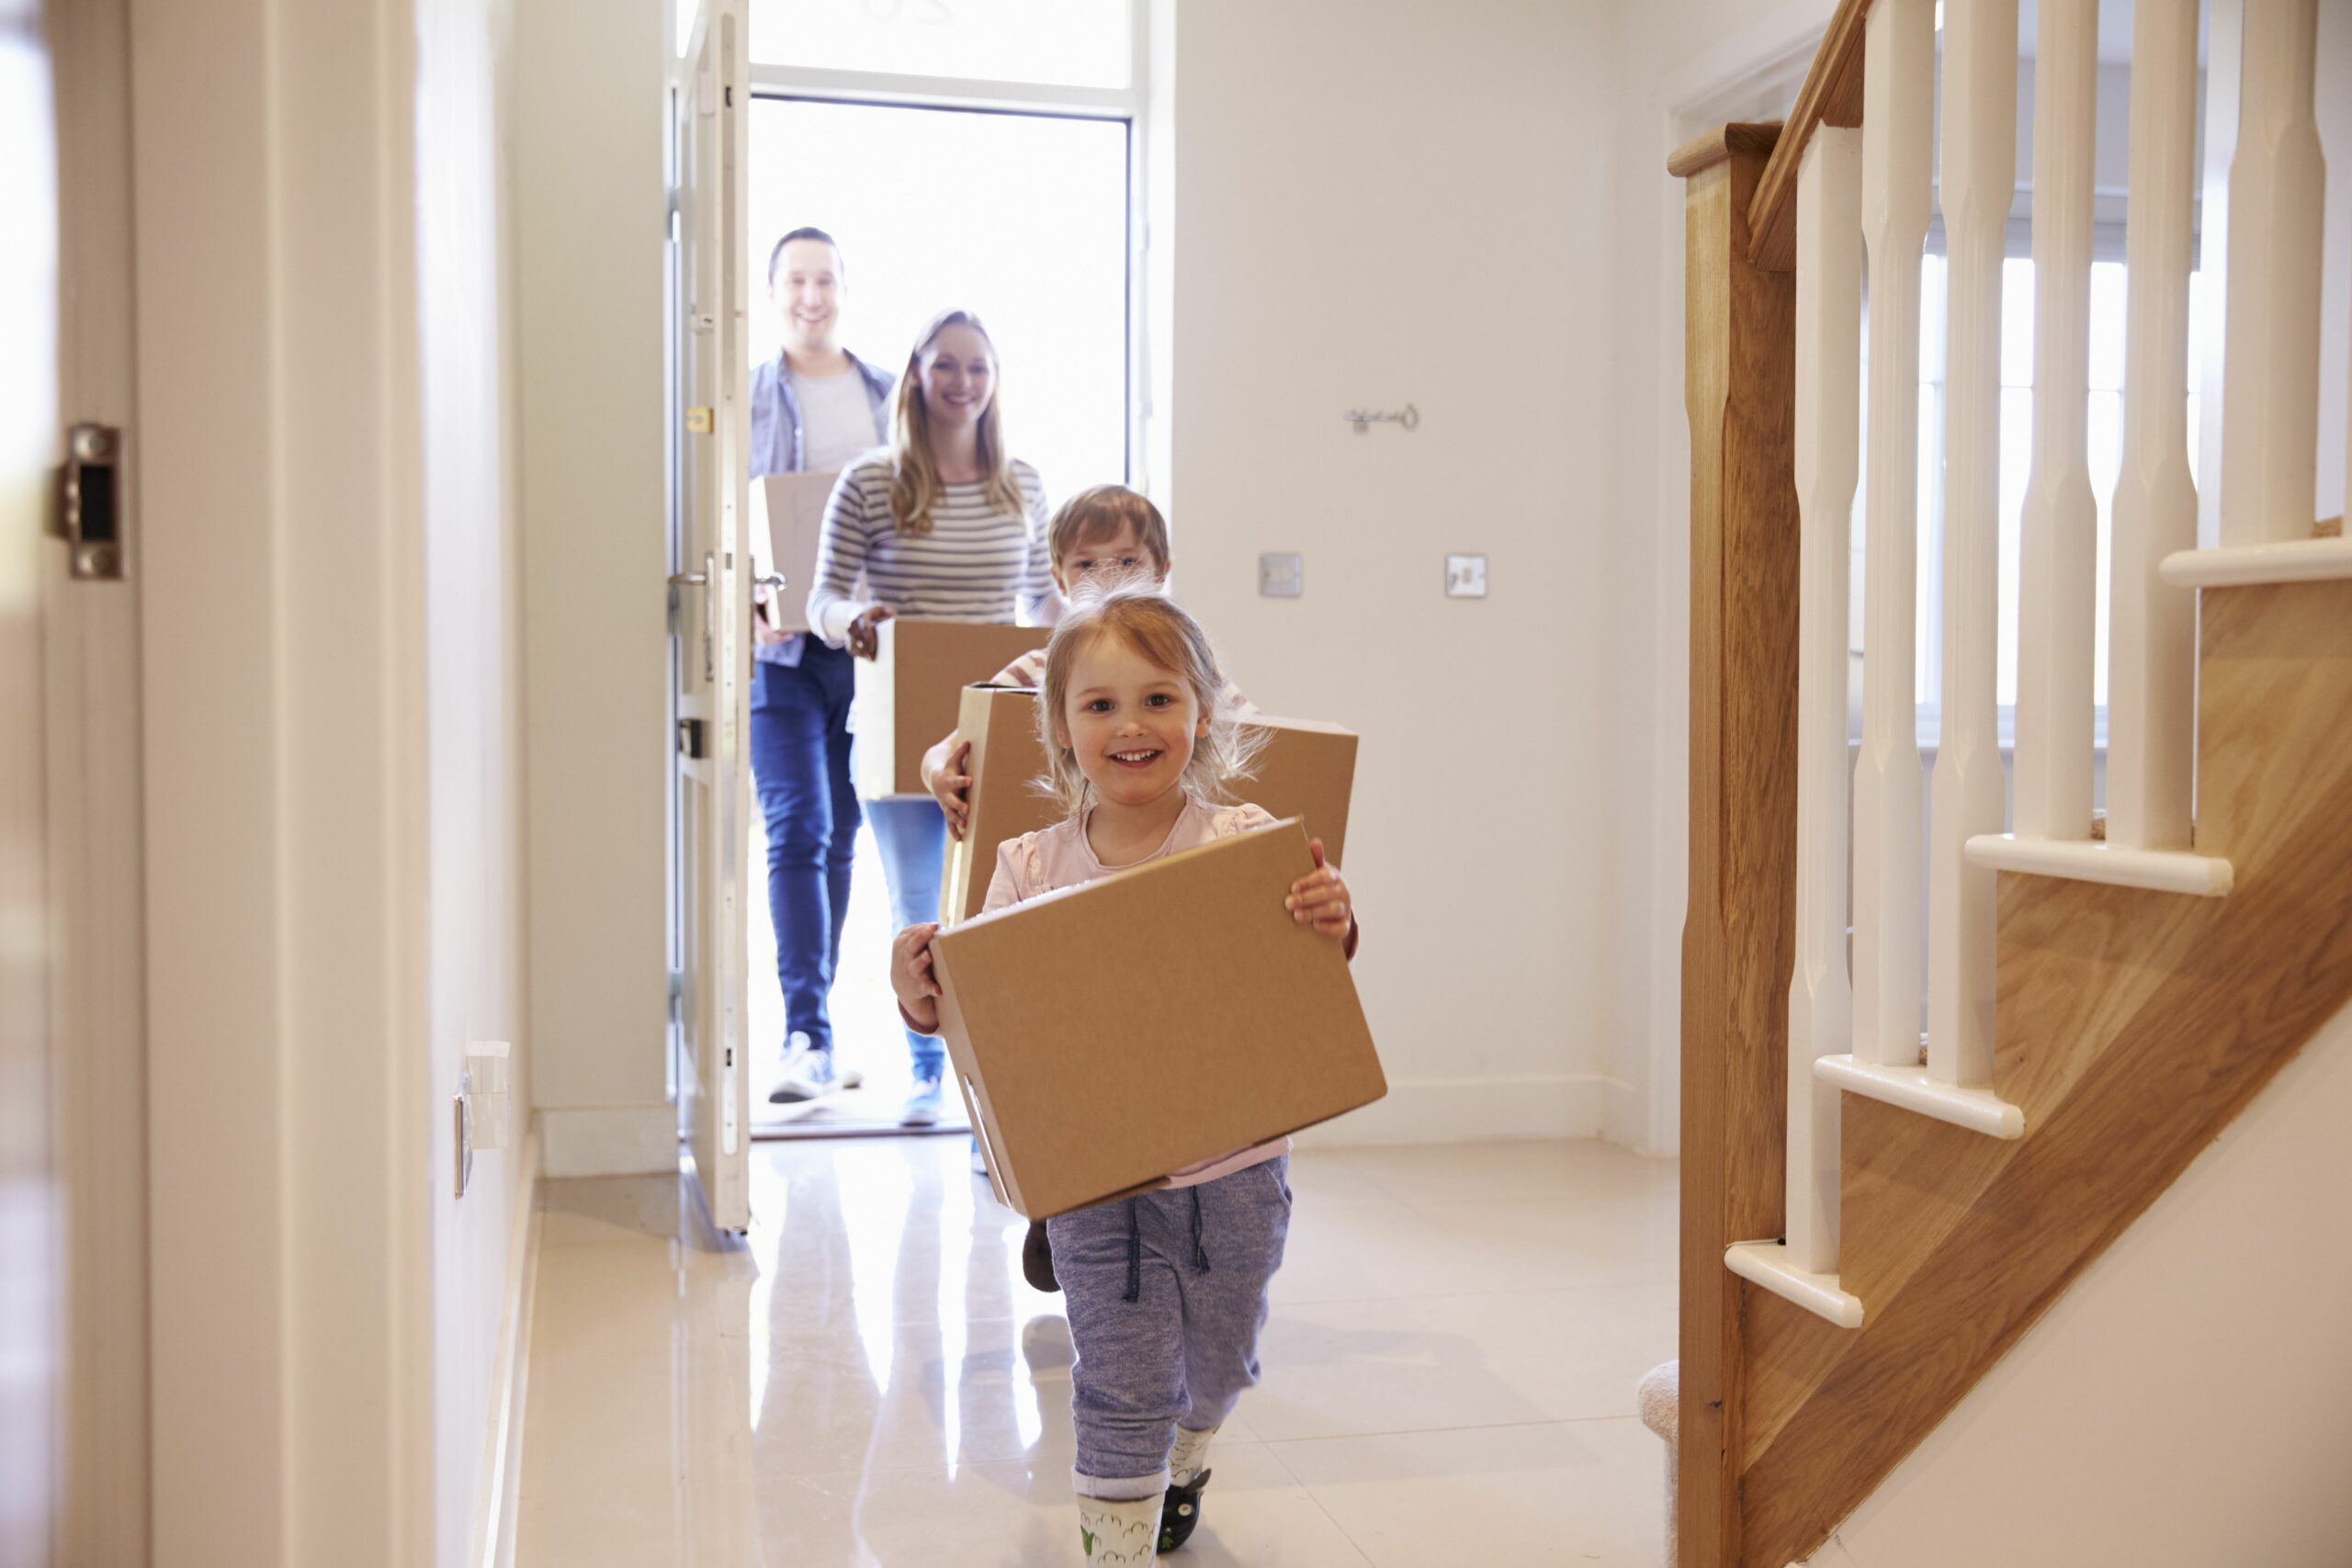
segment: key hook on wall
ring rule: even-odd
[[[1359,436],[1365,434],[1371,424],[1377,423],[1394,423],[1409,432],[1417,428],[1421,420],[1417,407],[1409,402],[1402,410],[1387,412],[1357,410],[1351,411],[1345,417]]]

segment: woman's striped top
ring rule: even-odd
[[[1025,505],[1023,515],[1006,512],[979,482],[946,484],[933,508],[930,535],[900,536],[890,509],[891,454],[886,449],[867,454],[842,471],[830,498],[821,531],[816,578],[808,601],[808,620],[829,645],[844,647],[850,624],[867,604],[888,604],[900,615],[1035,625],[1047,623],[1057,606],[1050,572],[1044,491],[1035,468],[1017,460],[1012,467]]]

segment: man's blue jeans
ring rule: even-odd
[[[936,921],[945,836],[944,815],[934,798],[924,796],[882,798],[865,802],[865,810],[880,851],[892,907],[894,933],[910,925]],[[944,1049],[938,1039],[906,1032],[916,1078],[938,1077],[944,1069]]]
[[[829,1050],[833,1043],[827,999],[839,960],[860,809],[851,781],[848,717],[854,687],[851,656],[809,637],[798,667],[757,663],[750,719],[751,757],[757,795],[766,826],[769,895],[787,1034],[805,1032],[811,1046]]]

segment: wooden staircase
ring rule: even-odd
[[[1686,399],[1693,434],[1690,892],[1683,956],[1683,1269],[1678,1517],[1681,1563],[1781,1568],[1807,1557],[2331,1017],[2352,1004],[2352,546],[2333,523],[2169,554],[2146,590],[2196,603],[2193,839],[2164,848],[2075,839],[1972,838],[1968,863],[1997,870],[1988,1076],[1867,1056],[1791,1055],[1791,972],[1798,965],[1800,513],[1794,197],[1802,142],[1818,125],[1859,122],[1868,0],[1847,0],[1790,127],[1735,125],[1680,150],[1668,166],[1688,182]],[[1826,1270],[1794,1261],[1792,1190],[1817,1134],[1837,1172]],[[1822,1135],[1802,1103],[1816,1083],[1833,1086]]]
[[[1844,1286],[1866,1305],[1860,1330],[1845,1330],[1768,1291],[1747,1288],[1742,1304],[1747,1380],[1739,1476],[1738,1562],[1779,1566],[1808,1555],[2042,1313],[2075,1277],[2164,1190],[2328,1017],[2352,1001],[2352,580],[2207,591],[2200,657],[2199,849],[2231,859],[2236,886],[2216,899],[2011,873],[2000,879],[1997,1094],[2024,1111],[2025,1134],[2002,1140],[1850,1094],[1843,1121]]]

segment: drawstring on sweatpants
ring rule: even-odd
[[[1122,1300],[1131,1304],[1140,1300],[1141,1270],[1141,1249],[1139,1198],[1130,1198],[1126,1204],[1129,1221],[1127,1254],[1127,1285]],[[1203,1209],[1199,1186],[1191,1187],[1193,1267],[1196,1272],[1208,1272],[1211,1266],[1204,1246]]]

